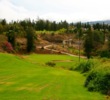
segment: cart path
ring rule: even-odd
[[[44,46],[45,51],[46,50],[49,50],[55,52],[60,52],[62,54],[69,55],[67,56],[79,57],[78,55],[71,54],[66,52],[61,51],[52,49],[50,49],[48,48],[52,46],[52,44]],[[82,58],[87,58],[84,56],[80,56]],[[41,48],[40,46],[39,48]]]

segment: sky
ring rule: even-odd
[[[37,20],[38,18],[51,20],[54,21],[58,21],[65,20],[69,22],[77,22],[79,21],[84,22],[88,21],[105,20],[109,20],[110,18],[110,0],[0,0],[0,19],[4,19],[4,17],[7,21],[18,20],[22,20],[30,18],[32,21],[32,19]]]

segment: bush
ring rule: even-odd
[[[72,67],[70,67],[69,70],[73,71],[75,69]]]
[[[94,80],[96,76],[96,72],[92,71],[89,74],[87,77],[85,82],[85,85],[84,85],[86,87],[88,86],[88,90],[89,88],[93,88],[93,81],[92,80]],[[90,82],[91,82],[91,83]],[[90,84],[89,83],[90,83]]]
[[[81,71],[81,72],[86,74],[86,79],[84,85],[89,91],[97,91],[103,94],[105,94],[110,95],[110,64],[109,62],[110,60],[106,58],[101,60],[97,59],[99,60],[94,60],[94,63],[90,60],[86,62],[82,62],[78,64],[78,66],[74,69],[80,71]],[[86,72],[88,73],[85,73]]]
[[[83,73],[90,71],[91,69],[94,65],[92,61],[88,60],[87,62],[82,62],[74,69],[80,71]]]
[[[107,50],[103,51],[101,51],[100,54],[101,58],[102,57],[110,58],[110,52]]]
[[[105,72],[105,70],[103,74],[100,70],[98,71],[91,71],[88,76],[85,82],[85,87],[87,87],[89,91],[98,91],[104,94],[108,94],[108,93],[110,90],[110,72]]]
[[[46,65],[53,67],[56,65],[54,62],[47,62]]]
[[[9,52],[13,52],[13,48],[10,42],[5,42],[3,46],[3,49],[8,52],[11,53]]]

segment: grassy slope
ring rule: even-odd
[[[0,100],[104,100],[104,96],[97,93],[92,93],[87,91],[83,86],[85,79],[86,78],[77,72],[60,69],[41,66],[43,63],[41,62],[46,62],[51,60],[62,59],[64,60],[73,58],[66,56],[60,56],[56,55],[52,56],[48,55],[37,55],[25,56],[24,59],[19,58],[19,57],[7,54],[0,54]],[[61,65],[66,65],[62,63]],[[77,60],[75,59],[74,59],[75,61]],[[37,63],[34,62],[36,61]]]

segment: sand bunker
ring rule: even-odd
[[[73,60],[52,60],[52,62],[73,62]]]

